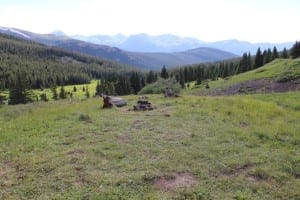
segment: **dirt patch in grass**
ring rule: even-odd
[[[118,143],[123,144],[129,143],[131,140],[131,138],[127,135],[119,135],[117,138]]]
[[[212,176],[216,178],[229,177],[231,178],[240,176],[241,175],[251,182],[270,182],[271,180],[271,178],[265,173],[262,172],[264,171],[257,170],[254,172],[251,170],[252,166],[248,164],[245,165],[239,166],[238,166],[234,168],[218,171],[211,171],[209,172],[210,176]]]
[[[11,162],[9,161],[5,161],[1,163],[0,164],[0,178],[4,176],[8,173],[10,168],[11,168]]]
[[[86,140],[86,137],[83,136],[78,139],[80,140]]]
[[[278,82],[274,80],[264,79],[260,79],[262,80],[253,80],[223,88],[221,89],[204,91],[199,94],[206,95],[215,96],[222,95],[226,95],[245,94],[262,93],[283,92],[300,90],[300,79],[298,79],[286,82]]]
[[[151,122],[142,120],[136,120],[132,123],[131,128],[132,130],[139,131],[143,130],[148,131],[152,131],[150,132],[154,131],[157,132],[157,127],[153,124]]]
[[[6,177],[4,176],[10,171],[6,168],[0,168],[0,178]]]
[[[246,176],[248,181],[249,180],[251,182],[270,182],[271,180],[271,178],[269,177],[264,178],[259,176],[256,176],[251,174],[247,174]]]
[[[132,124],[132,126],[131,127],[135,129],[141,129],[144,125],[144,121],[142,120],[135,120]]]
[[[248,172],[249,172],[251,165],[246,164],[244,165],[235,167],[228,170],[225,170],[221,171],[221,174],[225,176],[235,176],[240,174],[244,174]]]
[[[188,188],[192,186],[196,183],[196,181],[192,174],[185,172],[181,172],[183,173],[173,173],[169,175],[166,175],[154,178],[154,179],[153,183],[155,187],[163,191],[171,191],[175,190],[179,188]]]
[[[82,150],[77,150],[79,149],[75,150],[74,150],[67,152],[67,155],[71,155],[78,156],[84,154],[84,151]]]

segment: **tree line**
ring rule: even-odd
[[[182,87],[185,87],[185,83],[193,81],[196,81],[196,84],[201,84],[205,80],[209,79],[214,80],[219,77],[223,78],[252,70],[260,67],[278,58],[286,59],[291,57],[294,58],[300,57],[299,48],[300,50],[300,43],[297,41],[289,51],[285,47],[282,52],[278,52],[277,48],[262,50],[258,47],[256,54],[252,55],[249,53],[244,53],[241,58],[222,61],[221,62],[196,64],[184,66],[171,70],[170,71],[170,76],[174,76],[179,83],[180,83]]]

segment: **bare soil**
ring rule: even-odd
[[[123,144],[129,143],[131,140],[129,136],[125,135],[121,135],[117,137],[118,143]]]
[[[214,90],[209,90],[201,92],[200,94],[205,95],[215,96],[222,95],[228,95],[245,94],[262,93],[283,92],[300,90],[300,79],[298,79],[286,82],[279,82],[272,80],[264,79],[260,79],[262,80],[254,80],[234,85],[220,89]]]
[[[83,150],[77,150],[79,149],[67,152],[67,155],[73,155],[77,156],[85,153],[84,152]]]
[[[211,171],[209,172],[210,176],[212,176],[216,178],[229,177],[237,177],[241,175],[245,177],[251,182],[270,182],[271,180],[271,178],[269,177],[265,178],[253,175],[251,171],[251,165],[244,165],[242,166],[238,166],[238,167],[227,170],[219,171]]]
[[[159,189],[163,191],[171,191],[175,190],[179,188],[187,188],[193,186],[196,182],[196,181],[192,174],[185,172],[181,173],[173,173],[169,175],[165,175],[160,177],[156,177],[154,180],[154,186]]]

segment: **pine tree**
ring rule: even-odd
[[[146,84],[145,81],[144,77],[141,77],[141,88],[145,87]]]
[[[268,50],[264,51],[263,56],[264,54],[264,64],[266,64],[272,61],[272,52],[270,48]]]
[[[291,55],[293,59],[296,58],[300,57],[300,42],[296,41],[296,42],[293,46],[290,51],[291,51]]]
[[[65,86],[61,86],[59,96],[60,99],[66,99],[67,95],[66,97],[66,93],[64,87]]]
[[[96,86],[95,96],[101,96],[102,95],[101,92],[102,94],[100,82],[98,79]]]
[[[252,65],[252,59],[250,51],[248,54],[247,61],[247,70],[245,71],[249,71],[252,70],[253,66],[252,67],[253,63]]]
[[[43,101],[47,102],[48,100],[46,93],[42,93],[40,96],[41,101]]]
[[[161,71],[161,75],[160,73],[161,78],[166,79],[170,76],[169,75],[166,69],[165,65],[164,65]]]
[[[1,94],[0,95],[0,105],[4,104],[4,103],[6,100],[6,96]]]
[[[179,75],[179,83],[183,89],[184,87],[185,89],[185,83],[184,74],[183,70],[180,70]]]
[[[137,94],[141,89],[141,84],[140,79],[137,72],[136,72],[132,73],[132,74],[130,78],[131,87],[132,87],[134,93]]]
[[[90,95],[89,90],[87,85],[85,91],[86,91],[85,94],[86,98],[90,98]]]
[[[282,52],[281,58],[282,57],[283,59],[287,59],[288,57],[288,53],[286,48],[284,48]]]
[[[155,82],[156,80],[154,73],[152,70],[150,70],[146,77],[146,81],[148,84],[151,83]]]
[[[29,84],[26,73],[25,72],[17,71],[16,75],[14,80],[11,80],[11,83],[9,89],[9,99],[8,104],[12,104],[10,105],[17,104],[25,104],[33,101],[33,96],[30,90],[29,89]]]
[[[255,58],[255,68],[259,68],[259,67],[263,66],[264,62],[263,64],[264,61],[264,58],[261,52],[260,48],[258,48]]]
[[[248,57],[247,53],[244,53],[241,60],[240,61],[238,71],[238,73],[246,72],[248,68]]]
[[[55,86],[51,88],[52,93],[52,97],[54,100],[58,100],[58,94],[56,88],[56,86]]]
[[[274,46],[272,54],[272,60],[274,60],[278,58],[279,56],[278,52],[276,47]]]
[[[119,77],[119,78],[115,85],[115,92],[119,95],[124,95],[131,94],[132,90],[130,82],[126,77]]]
[[[76,92],[77,90],[76,86],[73,87],[73,92]]]

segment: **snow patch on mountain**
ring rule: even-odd
[[[30,39],[30,36],[26,35],[26,34],[12,28],[8,28],[0,27],[0,30],[3,31],[8,31],[19,35],[25,38]]]
[[[12,29],[10,29],[8,30],[14,33],[18,34],[24,37],[29,39],[31,37],[19,31]]]

